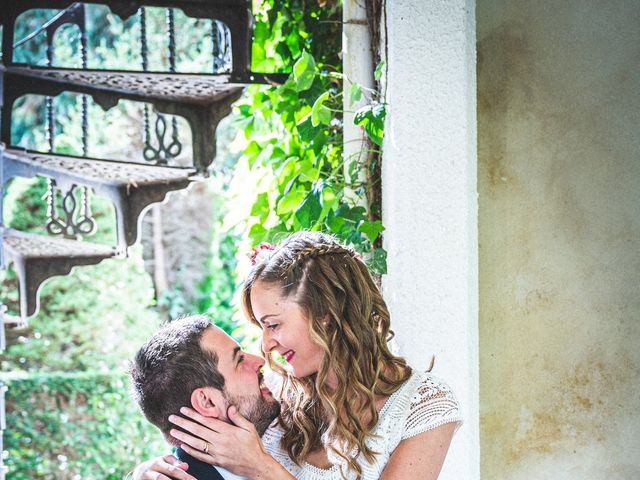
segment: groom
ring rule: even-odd
[[[235,405],[239,413],[252,423],[261,437],[280,412],[280,404],[263,385],[261,369],[265,361],[260,357],[244,353],[233,339],[203,316],[191,316],[171,322],[153,335],[137,353],[131,367],[131,376],[135,398],[147,419],[160,429],[168,443],[178,446],[179,442],[169,434],[170,430],[180,428],[168,421],[168,417],[179,412],[181,407],[190,406],[204,417],[214,417],[229,422],[227,411],[230,405]],[[176,463],[175,458],[169,455],[139,466],[134,473],[134,478],[153,478],[142,475],[152,464],[154,471],[179,480],[234,480],[240,478],[229,472],[195,459],[179,448],[175,455],[189,466],[185,475],[186,464]],[[203,452],[209,445],[203,441]]]

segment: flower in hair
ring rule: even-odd
[[[257,246],[252,248],[251,252],[247,254],[250,260],[252,265],[256,265],[260,261],[259,256],[265,257],[261,254],[267,253],[276,249],[276,246],[268,243],[269,242],[262,242]]]

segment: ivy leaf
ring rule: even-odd
[[[367,260],[367,264],[370,270],[378,275],[382,275],[387,273],[387,252],[382,248],[376,248],[373,252],[373,254],[370,259]]]
[[[300,138],[305,142],[311,142],[314,138],[318,132],[318,127],[313,126],[311,119],[311,113],[307,117],[302,120],[297,124],[297,128]]]
[[[249,167],[252,168],[258,157],[262,151],[262,147],[255,141],[252,140],[247,146],[244,151],[244,154],[247,156],[248,160]]]
[[[352,105],[360,101],[362,97],[362,90],[361,86],[357,83],[353,82],[350,87],[349,94],[350,104]]]
[[[276,209],[276,213],[280,216],[285,215],[292,212],[299,206],[301,202],[305,197],[305,190],[297,190],[295,191],[290,191],[282,196],[278,202]]]
[[[337,214],[333,211],[329,211],[325,221],[326,226],[334,233],[340,233],[342,229],[345,224],[345,219]]]
[[[368,135],[376,145],[381,146],[384,133],[384,120],[386,116],[386,110],[384,104],[380,103],[375,103],[364,106],[357,111],[354,118],[354,124],[363,126]]]
[[[374,72],[374,76],[375,80],[380,80],[380,79],[382,76],[384,70],[385,64],[384,60],[377,65]]]
[[[257,196],[252,208],[250,215],[252,216],[259,217],[260,221],[264,222],[268,216],[270,211],[269,206],[269,202],[268,195],[265,191]]]
[[[377,220],[374,222],[370,222],[366,221],[361,224],[359,228],[360,231],[365,234],[371,243],[375,242],[375,241],[384,229],[381,220]]]
[[[267,230],[263,227],[261,223],[255,223],[250,229],[248,234],[253,243],[257,244],[261,242],[265,238],[267,234]]]
[[[296,62],[293,69],[294,78],[296,82],[296,91],[303,91],[310,88],[314,80],[317,71],[314,58],[307,52],[303,51],[302,55]]]
[[[331,93],[325,92],[317,98],[313,105],[311,112],[311,120],[314,127],[322,124],[329,125],[331,121],[332,117],[331,111],[325,106],[324,107],[324,102],[329,99]]]
[[[320,173],[318,168],[315,168],[311,159],[306,159],[303,161],[298,163],[298,168],[300,172],[300,180],[308,182],[315,182],[318,178]]]
[[[318,219],[322,211],[322,188],[317,185],[309,191],[300,205],[295,214],[296,219],[300,222],[302,228],[310,228]]]
[[[293,57],[297,57],[300,53],[300,37],[297,30],[294,30],[286,36],[286,43]]]

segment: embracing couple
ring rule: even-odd
[[[326,235],[315,232],[300,232],[287,237],[276,249],[267,249],[257,258],[242,290],[242,303],[247,318],[262,329],[262,350],[281,381],[275,397],[265,385],[261,371],[265,361],[260,357],[243,352],[236,342],[204,317],[194,316],[169,323],[151,338],[137,353],[131,372],[135,396],[147,418],[161,430],[169,443],[179,447],[176,453],[145,462],[135,469],[134,480],[294,479],[435,480],[439,474],[455,430],[462,420],[458,403],[448,385],[429,373],[412,370],[402,358],[392,354],[387,343],[391,336],[389,311],[364,262],[357,253]],[[285,359],[285,367],[270,358],[273,353]]]

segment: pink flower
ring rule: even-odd
[[[246,255],[251,259],[252,266],[259,262],[258,258],[263,252],[267,251],[272,251],[276,249],[276,246],[266,242],[262,242],[257,246],[252,248],[251,252]]]

